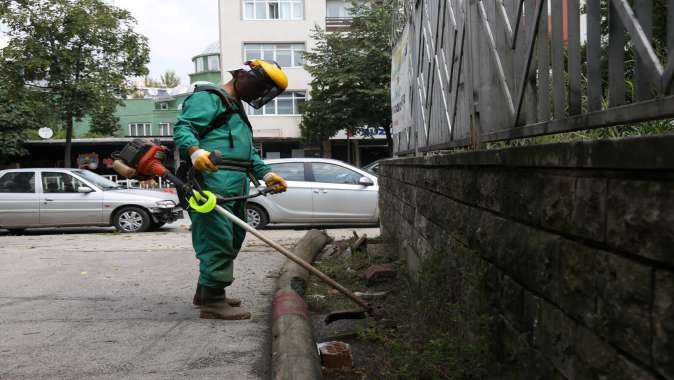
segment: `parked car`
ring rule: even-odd
[[[387,160],[389,160],[392,158],[384,158],[377,160],[370,163],[362,167],[361,169],[367,172],[378,176],[380,173],[381,163]]]
[[[328,159],[303,158],[275,159],[265,161],[271,166],[273,171],[286,179],[289,187],[288,191],[283,193],[254,198],[249,201],[247,207],[248,223],[257,228],[276,223],[289,224],[315,224],[319,225],[340,224],[375,224],[379,220],[378,197],[378,184],[376,176],[341,161]]]
[[[84,226],[114,226],[121,232],[142,232],[160,227],[183,217],[182,209],[177,206],[177,198],[175,194],[164,192],[147,190],[123,189],[113,182],[88,170],[43,168],[44,169],[17,169],[0,171],[0,228],[8,229],[12,232],[19,232],[26,228],[41,227]]]

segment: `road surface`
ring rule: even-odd
[[[242,299],[254,316],[248,321],[219,321],[198,319],[198,311],[191,304],[198,273],[186,223],[180,221],[158,232],[139,234],[117,234],[106,228],[34,230],[23,236],[0,236],[0,379],[90,379],[145,378],[149,379],[210,378],[254,379],[268,378],[270,354],[270,307],[276,273],[285,259],[271,250],[250,236],[236,263],[235,272],[236,280],[229,293]],[[305,230],[276,230],[265,232],[290,248],[303,234]],[[331,236],[350,236],[352,229],[328,230]],[[379,234],[377,229],[359,229],[371,236]]]

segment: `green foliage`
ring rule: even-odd
[[[91,125],[89,133],[103,137],[113,136],[118,127],[119,118],[114,115],[117,106],[117,102],[111,102],[107,103],[101,103],[98,108],[93,111],[91,118]],[[86,136],[89,137],[99,137],[97,136]]]
[[[396,317],[397,328],[393,330],[376,323],[359,335],[362,339],[381,344],[382,348],[376,360],[378,364],[375,372],[392,379],[467,379],[488,378],[496,372],[494,356],[491,350],[493,323],[485,308],[484,283],[485,269],[479,260],[469,261],[460,269],[450,268],[447,253],[435,252],[422,261],[419,271],[416,275],[402,275],[402,281],[395,299],[386,302],[387,315]],[[399,272],[406,273],[404,262]]]
[[[490,143],[485,144],[487,149],[494,149],[518,146],[591,140],[655,135],[667,133],[674,133],[674,120],[669,119],[653,120],[628,124],[542,136]],[[652,36],[650,41],[653,45],[655,52],[661,62],[666,62],[667,52],[667,7],[666,0],[653,0]],[[624,71],[625,103],[631,103],[639,101],[637,94],[637,69],[638,55],[631,41],[628,36],[624,53]],[[603,97],[602,109],[608,109],[608,76],[609,72],[608,61],[608,38],[601,38],[601,65]],[[609,32],[609,0],[600,0],[601,36],[607,36]],[[585,75],[581,79],[582,93],[587,94],[588,90],[588,79]],[[582,99],[582,112],[588,112],[588,99],[585,95]],[[650,95],[647,90],[644,95],[645,98],[656,98],[656,93],[651,90]],[[586,5],[581,8],[582,13],[586,13]],[[581,52],[587,55],[587,49],[583,48]],[[586,57],[582,57],[582,61],[587,62]],[[588,72],[586,67],[583,72]]]
[[[37,136],[37,130],[41,127],[39,111],[39,102],[35,100],[33,94],[23,90],[19,91],[15,91],[0,82],[0,162],[4,162],[8,160],[12,157],[27,154],[26,150],[22,146],[22,142],[30,137],[31,133]]]
[[[119,104],[127,92],[125,78],[147,74],[146,64],[150,60],[147,39],[133,30],[135,20],[128,11],[107,4],[101,0],[48,0],[36,1],[14,0],[0,0],[0,21],[6,26],[7,46],[0,51],[0,80],[10,84],[14,88],[26,87],[44,92],[42,99],[45,108],[59,119],[66,131],[66,165],[70,166],[70,142],[74,120],[79,120],[88,115],[101,120],[107,118],[96,114],[113,110],[112,104]]]
[[[348,32],[327,32],[317,28],[312,35],[318,42],[314,50],[305,54],[306,68],[312,76],[311,89],[311,97],[306,103],[301,127],[303,138],[309,142],[317,143],[335,135],[339,130],[346,129],[353,133],[358,133],[367,128],[385,128],[391,146],[390,131],[391,118],[390,97],[391,45],[390,37],[393,9],[392,0],[369,0],[354,2],[351,10],[352,24]]]
[[[653,16],[650,42],[653,46],[655,52],[661,62],[666,62],[667,52],[667,40],[666,36],[667,32],[667,0],[653,0]],[[636,101],[635,84],[638,58],[638,54],[631,39],[627,36],[624,60],[624,70],[625,84],[627,88],[626,97],[628,103]],[[600,0],[601,35],[606,37],[609,33],[609,0]],[[602,60],[601,64],[602,68],[603,82],[608,84],[608,50],[609,38],[602,38],[601,42],[602,54]],[[608,86],[604,84],[604,97],[608,97]],[[655,95],[655,92],[651,91],[651,95]]]
[[[496,149],[519,146],[558,143],[580,141],[603,139],[632,137],[656,135],[670,133],[674,133],[674,121],[670,119],[656,120],[626,125],[621,125],[596,129],[571,132],[513,140],[485,144],[487,149]]]
[[[32,91],[9,81],[3,81],[0,76],[0,162],[7,163],[18,157],[28,153],[22,146],[24,141],[30,139],[39,139],[38,130],[42,127],[48,127],[55,131],[59,129],[59,122],[57,116],[53,114],[48,101],[49,94],[41,91]]]
[[[324,257],[315,263],[320,270],[349,289],[388,292],[387,298],[372,300],[374,306],[382,306],[382,321],[369,320],[368,327],[353,331],[343,331],[336,335],[355,337],[356,341],[351,343],[355,350],[368,352],[364,370],[370,377],[392,379],[449,379],[456,380],[500,378],[494,345],[497,340],[495,334],[496,324],[487,303],[486,286],[486,264],[476,253],[457,247],[452,253],[436,252],[426,255],[415,274],[409,274],[408,267],[404,261],[394,264],[399,277],[395,281],[367,286],[362,274],[371,264],[366,251],[356,249],[351,256],[346,258],[339,255]],[[307,301],[311,311],[325,314],[332,311],[353,309],[353,302],[347,298],[330,292],[330,287],[311,276],[307,290]],[[369,240],[367,244],[376,244],[375,240]]]

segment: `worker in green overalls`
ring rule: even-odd
[[[284,91],[288,83],[287,76],[276,63],[262,60],[253,60],[245,63],[241,68],[231,71],[232,79],[221,88],[216,88],[221,93],[214,93],[212,83],[210,91],[200,91],[199,85],[195,86],[195,92],[184,101],[182,110],[174,129],[174,140],[182,155],[189,158],[197,174],[197,179],[203,188],[225,197],[247,195],[249,190],[249,178],[245,171],[218,169],[208,156],[217,149],[224,159],[248,162],[256,179],[262,179],[276,193],[288,190],[284,179],[271,172],[270,167],[263,162],[253,145],[252,132],[242,108],[241,100],[258,109]],[[233,263],[245,239],[245,231],[224,217],[215,212],[205,213],[189,212],[192,223],[192,243],[200,264],[200,274],[193,304],[201,308],[201,318],[237,320],[250,318],[251,314],[240,307],[241,300],[226,297],[225,288],[233,283]],[[245,201],[231,201],[221,205],[245,221]]]

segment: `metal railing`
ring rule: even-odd
[[[403,69],[392,81],[394,112],[394,152],[403,154],[477,145],[481,143],[567,132],[673,117],[674,103],[672,80],[674,76],[674,55],[668,59],[666,51],[674,52],[674,1],[635,0],[633,6],[629,0],[433,0],[399,0],[398,24],[397,50],[403,62],[396,62]]]
[[[141,181],[133,179],[124,179],[120,178],[116,175],[102,175],[107,179],[114,182],[123,187],[127,189],[164,189],[173,188],[174,186],[171,182],[164,179],[160,177],[155,178],[154,182],[148,181]]]
[[[350,17],[326,17],[325,22],[326,20],[326,28],[329,31],[333,29],[338,29],[347,28],[351,26],[352,18]]]

